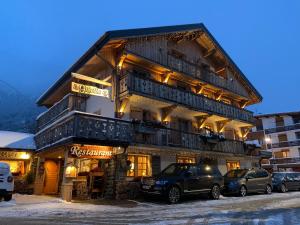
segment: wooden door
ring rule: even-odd
[[[58,164],[55,162],[50,160],[46,160],[44,165],[45,169],[45,173],[44,190],[44,194],[56,194],[57,192],[58,173]]]

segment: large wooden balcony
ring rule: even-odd
[[[136,144],[165,147],[171,147],[191,149],[203,151],[210,151],[227,153],[238,154],[245,154],[245,150],[243,142],[234,140],[224,140],[213,137],[204,136],[197,133],[187,132],[177,130],[163,127],[153,127],[148,125],[140,124],[133,124],[134,135],[133,136],[133,142]]]
[[[174,147],[188,149],[211,151],[238,154],[245,154],[243,142],[231,140],[219,141],[214,139],[211,144],[211,139],[197,133],[186,132],[167,128],[162,125],[153,125],[103,117],[98,115],[85,113],[85,98],[70,94],[38,117],[38,125],[39,129],[35,138],[38,149],[75,141],[85,141],[91,143],[96,143],[116,146],[123,145],[139,144],[149,146]]]
[[[95,143],[113,146],[123,145],[127,145],[131,143],[132,137],[132,126],[130,122],[116,119],[103,117],[98,115],[83,113],[85,112],[72,111],[61,117],[45,128],[41,130],[36,134],[35,139],[38,150],[48,146],[52,146],[57,144],[70,143],[78,141],[84,141],[90,143],[90,144]]]
[[[219,140],[215,138],[208,137],[195,133],[186,132],[167,128],[161,125],[157,126],[147,125],[143,123],[139,123],[103,117],[98,115],[89,114],[76,111],[72,111],[56,120],[53,124],[41,130],[37,133],[35,138],[38,150],[40,150],[44,148],[62,144],[66,144],[74,142],[82,142],[92,144],[98,144],[114,146],[121,146],[140,145],[147,146],[174,147],[184,149],[190,149],[202,151],[210,151],[237,154],[245,154],[245,151],[243,142],[232,140]]]
[[[248,98],[248,92],[237,83],[230,80],[231,79],[226,79],[217,74],[212,71],[207,70],[195,63],[186,60],[181,58],[176,57],[170,54],[165,57],[154,57],[140,55],[131,50],[126,50],[126,54],[131,54],[135,57],[143,58],[146,61],[152,62],[156,64],[160,65],[168,69],[188,76],[221,89],[225,90],[240,96]]]
[[[162,83],[139,76],[127,73],[127,75],[121,78],[120,85],[120,95],[133,94],[142,95],[146,97],[156,99],[162,101],[166,101],[175,104],[181,105],[188,108],[202,112],[208,113],[235,120],[239,120],[244,122],[253,124],[254,120],[253,113],[247,110],[241,109],[231,105],[205,97],[205,96],[182,90]]]

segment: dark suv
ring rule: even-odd
[[[272,179],[274,190],[276,190],[285,193],[283,192],[287,192],[289,190],[300,190],[300,172],[274,172],[272,175]]]
[[[247,195],[247,193],[256,193],[263,192],[267,194],[271,194],[272,192],[272,180],[271,176],[266,170],[259,168],[254,168],[250,169],[240,169],[232,170],[226,173],[224,177],[224,188],[222,193],[225,195],[228,194],[237,194],[243,197]]]
[[[160,173],[156,176],[147,178],[143,178],[141,182],[141,190],[143,194],[148,195],[159,195],[165,197],[171,203],[177,203],[183,195],[194,194],[207,193],[213,199],[219,199],[220,193],[223,186],[223,178],[220,172],[216,166],[205,165],[201,164],[174,163],[171,164]]]

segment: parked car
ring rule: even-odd
[[[251,169],[238,169],[232,170],[226,173],[224,177],[224,188],[222,193],[225,195],[228,194],[238,194],[238,195],[243,197],[247,195],[249,193],[258,193],[263,192],[267,194],[271,194],[272,190],[272,180],[271,176],[266,170],[259,168],[253,168]]]
[[[141,182],[141,190],[144,195],[156,195],[165,197],[171,204],[176,203],[180,200],[182,196],[193,194],[197,194],[204,193],[209,194],[210,198],[215,199],[219,199],[221,189],[223,188],[223,178],[220,172],[216,166],[206,165],[200,164],[176,163],[171,164],[160,173],[156,176],[147,178],[143,178]]]
[[[10,171],[10,167],[9,164],[2,162],[0,162],[0,199],[4,198],[5,201],[10,201],[12,198],[12,194],[14,187],[14,180],[12,175]]]
[[[272,175],[272,181],[274,189],[275,190],[282,192],[286,192],[290,190],[300,190],[300,172],[274,172]]]

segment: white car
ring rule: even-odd
[[[2,162],[0,162],[0,199],[3,198],[4,198],[5,201],[9,201],[12,199],[12,195],[14,188],[14,180],[12,175],[10,171],[10,167],[9,164]]]

